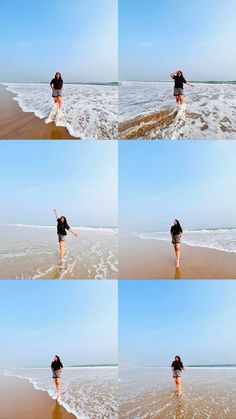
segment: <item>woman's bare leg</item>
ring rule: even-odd
[[[60,244],[60,257],[63,258],[64,256],[65,251],[64,250],[64,241],[60,241],[59,246]]]
[[[54,101],[54,104],[57,104],[58,102],[57,97],[53,97]]]
[[[178,243],[175,244],[176,258],[176,267],[179,267],[180,263],[180,244]]]
[[[176,393],[178,391],[177,384],[177,378],[174,378],[174,380],[176,388]]]
[[[59,96],[56,98],[58,99],[58,103],[59,109],[62,109],[62,98],[63,97]]]
[[[182,390],[182,386],[181,379],[179,376],[176,380],[176,387],[179,395],[181,395]]]
[[[56,391],[57,399],[59,398],[60,394],[60,378],[55,378],[54,381],[55,381]]]
[[[180,100],[180,101],[181,106],[184,102],[184,95],[183,94],[179,96]]]
[[[176,257],[176,264],[177,262],[177,250],[176,245],[174,242],[173,245]]]

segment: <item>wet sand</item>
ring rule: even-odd
[[[119,138],[124,140],[141,139],[159,139],[158,131],[172,123],[178,113],[170,109],[166,109],[161,111],[155,112],[145,115],[140,115],[134,118],[120,123],[119,126]]]
[[[47,393],[36,389],[26,380],[0,375],[0,415],[1,419],[75,419],[74,415],[69,413],[54,400],[49,397]]]
[[[183,376],[183,391],[182,395],[179,399],[175,392],[175,388],[169,368],[157,368],[153,367],[132,369],[126,369],[126,371],[120,371],[119,400],[120,398],[119,411],[119,419],[132,419],[137,418],[142,419],[153,418],[168,419],[172,418],[181,419],[218,419],[222,418],[233,419],[236,417],[235,380],[235,369],[219,368],[187,368]]]
[[[63,139],[74,139],[64,127],[57,127],[54,122],[47,124],[43,120],[38,118],[32,112],[23,112],[16,101],[12,99],[15,97],[11,92],[7,91],[4,86],[0,85],[0,116],[1,114],[0,123],[0,139],[56,139],[54,140]]]
[[[120,234],[119,247],[119,278],[128,279],[143,279],[147,278],[166,279],[229,279],[236,278],[236,257],[235,253],[231,253],[205,248],[193,247],[183,244],[181,246],[181,259],[180,268],[175,268],[175,257],[173,248],[171,243],[163,241],[141,239],[124,234]]]

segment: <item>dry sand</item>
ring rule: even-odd
[[[74,138],[69,133],[65,127],[57,127],[54,123],[46,124],[44,120],[37,118],[32,112],[23,112],[16,101],[13,99],[14,95],[10,92],[6,90],[5,86],[0,85],[0,139],[72,139]]]
[[[236,278],[236,258],[235,254],[211,249],[197,247],[193,247],[183,244],[181,246],[181,261],[179,270],[175,268],[175,257],[173,248],[171,242],[160,241],[156,240],[146,240],[133,237],[124,234],[120,234],[119,249],[119,278],[128,279],[132,278],[141,279],[145,278],[168,279],[229,279]]]
[[[3,419],[75,419],[74,415],[70,414],[54,400],[49,397],[47,393],[36,389],[26,380],[0,375],[0,418]]]

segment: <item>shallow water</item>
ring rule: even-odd
[[[72,413],[78,418],[95,418],[100,419],[105,418],[114,419],[118,418],[117,395],[117,367],[78,367],[76,368],[64,368],[61,377],[61,390],[60,403],[67,411]],[[12,369],[5,372],[6,375],[16,376],[22,378],[27,378],[33,384],[36,389],[47,391],[50,397],[55,397],[55,388],[50,368],[24,368],[20,369]]]
[[[232,253],[236,253],[236,229],[216,229],[214,230],[206,230],[184,231],[182,238],[182,242],[191,246],[196,247],[203,247]],[[169,232],[146,232],[142,233],[133,233],[133,236],[146,240],[157,240],[170,241],[171,237]]]
[[[117,86],[107,85],[91,85],[69,84],[64,84],[63,91],[63,119],[55,125],[66,127],[71,135],[83,139],[111,139],[117,137],[117,126],[118,122],[117,107]],[[32,112],[38,117],[46,120],[51,110],[53,102],[51,95],[51,90],[49,84],[45,83],[4,83],[8,90],[14,94],[14,98],[24,112]]]
[[[118,256],[117,258],[118,247],[117,228],[88,228],[82,227],[73,229],[79,234],[76,238],[68,233],[65,245],[66,252],[63,261],[59,256],[59,245],[57,237],[56,228],[51,226],[1,225],[0,250],[0,278],[14,278],[21,279],[30,278],[35,279],[39,278],[43,279],[50,278],[54,279],[59,278],[106,279],[116,279],[118,274]]]
[[[195,83],[193,88],[185,86],[186,108],[175,112],[175,100],[173,94],[173,82],[123,82],[119,88],[119,122],[130,121],[133,129],[132,137],[136,139],[135,134],[139,132],[140,126],[143,122],[142,132],[143,138],[176,139],[235,139],[236,131],[236,106],[235,102],[236,88],[236,84],[224,83],[220,84],[206,83]],[[154,123],[158,118],[158,113],[164,110],[164,115],[161,115],[161,120],[158,128]],[[152,123],[146,121],[147,115],[152,116],[154,113]],[[140,114],[142,122],[135,120]]]
[[[119,370],[119,417],[123,419],[126,418],[136,418],[145,419],[149,418],[174,419],[220,419],[218,418],[233,419],[236,417],[236,368],[187,368],[183,375],[182,381],[183,387],[183,393],[181,398],[177,398],[170,368],[124,368]]]

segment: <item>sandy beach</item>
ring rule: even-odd
[[[127,279],[134,278],[141,279],[145,278],[174,279],[230,279],[236,277],[236,260],[235,253],[233,253],[200,247],[195,247],[184,244],[181,245],[181,263],[179,269],[175,268],[175,257],[171,242],[160,241],[156,240],[145,240],[134,237],[127,234],[120,234],[119,245],[119,278]]]
[[[75,419],[74,415],[69,413],[55,401],[50,398],[45,392],[34,389],[33,385],[26,380],[0,375],[0,418],[5,419]]]
[[[11,92],[7,91],[5,86],[0,85],[0,112],[1,116],[0,123],[0,139],[56,139],[54,140],[63,139],[71,139],[75,138],[70,135],[66,128],[62,127],[58,127],[53,123],[47,124],[42,120],[38,118],[31,112],[23,112],[16,101],[12,99],[14,96]]]

